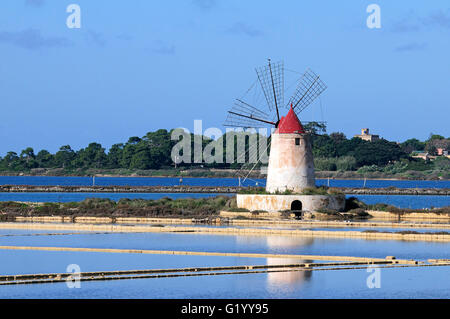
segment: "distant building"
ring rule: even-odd
[[[369,134],[369,128],[363,128],[362,130],[361,128],[361,133],[360,135],[356,135],[353,137],[357,137],[370,142],[376,141],[380,139],[379,136],[380,135],[375,135]]]
[[[443,148],[438,148],[436,149],[437,151],[437,155],[440,156],[447,156],[449,155],[447,150],[446,150]]]

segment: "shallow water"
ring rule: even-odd
[[[5,298],[150,298],[183,298],[187,299],[244,298],[293,298],[297,299],[316,298],[336,298],[347,299],[370,298],[436,298],[446,299],[450,298],[450,280],[445,280],[449,274],[449,267],[429,267],[425,268],[416,268],[380,269],[380,288],[368,288],[367,283],[368,278],[371,274],[366,269],[354,270],[315,271],[307,274],[301,272],[297,273],[282,273],[187,277],[112,281],[102,282],[81,282],[80,289],[69,289],[65,283],[31,285],[33,286],[0,286],[0,297]]]
[[[9,286],[0,286],[0,298],[450,298],[450,267],[424,267],[420,268],[379,268],[381,288],[367,288],[367,279],[371,274],[366,269],[356,270],[339,270],[231,275],[90,282],[81,282],[81,289],[69,289],[65,283]],[[0,237],[0,245],[21,245],[108,248],[126,248],[172,250],[228,252],[273,253],[382,257],[392,255],[401,258],[424,260],[428,258],[450,258],[450,249],[447,243],[387,241],[383,240],[370,241],[354,239],[321,239],[275,236],[228,236],[188,234],[109,234],[19,237]],[[68,265],[77,263],[82,271],[119,270],[217,266],[274,264],[303,262],[299,259],[253,258],[205,256],[159,255],[82,252],[64,252],[0,250],[0,274],[12,274],[65,272]]]
[[[450,258],[449,244],[444,242],[416,242],[385,240],[379,240],[315,238],[282,236],[246,236],[181,233],[109,233],[105,234],[86,234],[43,236],[22,236],[0,237],[0,246],[41,246],[97,248],[137,249],[181,251],[251,253],[266,253],[289,254],[333,255],[382,258],[390,255],[405,259],[410,258],[424,260],[430,258]]]
[[[65,177],[43,176],[0,176],[0,185],[45,185],[86,186],[93,185],[94,181],[92,177]],[[95,185],[102,186],[118,185],[127,186],[171,186],[180,184],[180,179],[176,177],[95,177]],[[402,188],[450,188],[450,181],[446,181],[394,180],[366,180],[365,187],[372,188],[388,187],[392,186]],[[239,186],[238,177],[235,178],[183,178],[182,184],[192,186]],[[364,187],[364,180],[339,180],[329,179],[329,187]],[[243,182],[243,186],[255,186],[256,182],[260,186],[265,186],[265,179],[256,179],[254,180],[247,180]],[[328,179],[316,179],[317,186],[328,185]]]
[[[123,198],[136,199],[158,199],[164,197],[169,197],[173,199],[184,198],[202,198],[213,197],[222,195],[227,196],[234,196],[234,194],[206,193],[71,193],[67,192],[57,193],[52,193],[43,192],[39,193],[0,193],[0,201],[12,201],[35,202],[74,202],[81,201],[87,198],[106,198],[117,201]]]
[[[450,196],[444,196],[422,195],[348,195],[345,197],[355,197],[360,200],[367,204],[372,204],[383,203],[403,208],[407,208],[418,209],[424,208],[443,207],[450,206]]]

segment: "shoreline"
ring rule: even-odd
[[[182,193],[237,194],[241,192],[244,188],[236,186],[190,186],[186,185],[164,186],[121,186],[117,185],[105,186],[70,186],[48,185],[0,185],[0,193]],[[341,187],[330,187],[329,190],[335,190],[343,194],[352,195],[427,195],[450,196],[450,188],[398,188],[394,187],[378,188],[363,188]]]
[[[97,177],[110,178],[177,178],[188,179],[192,178],[205,179],[238,179],[238,176],[215,176],[212,173],[211,176],[199,176],[177,175],[169,175],[165,174],[161,175],[139,175],[129,174],[131,175],[123,174],[84,174],[80,175],[72,174],[50,175],[44,174],[29,174],[19,173],[9,174],[4,172],[0,172],[0,177],[88,177],[92,178],[93,176]],[[371,177],[365,178],[360,176],[350,177],[326,177],[316,176],[315,178],[318,180],[353,180],[362,181],[366,180],[383,181],[426,181],[443,182],[450,181],[450,179],[428,179],[412,178],[414,179],[404,178],[387,177],[383,178]],[[252,177],[252,179],[265,179],[265,176],[260,176],[258,177]]]
[[[237,226],[265,227],[269,226],[284,227],[296,227],[300,226],[326,228],[400,228],[423,229],[427,228],[436,229],[450,229],[450,216],[439,218],[435,218],[441,216],[435,216],[431,218],[416,217],[398,222],[398,218],[392,217],[393,213],[387,212],[373,212],[378,216],[366,221],[353,221],[321,220],[313,219],[300,221],[291,219],[286,220],[273,218],[259,219],[250,218],[246,219],[237,219],[235,217],[243,213],[235,213],[232,218],[227,219],[230,213],[221,211],[218,217],[218,222],[210,225]],[[207,225],[194,218],[154,217],[114,217],[78,216],[77,217],[67,216],[15,216],[13,222],[9,221],[5,223],[25,223],[86,224],[131,225],[150,225],[154,224],[171,225]],[[222,217],[227,221],[222,223]]]
[[[376,240],[424,241],[439,242],[450,242],[450,234],[432,234],[428,233],[424,234],[398,233],[367,232],[357,231],[339,231],[278,229],[274,228],[269,229],[265,228],[243,228],[237,227],[213,228],[190,226],[171,226],[157,227],[149,225],[128,225],[106,224],[88,224],[66,223],[61,224],[41,223],[7,223],[1,222],[0,229],[24,229],[33,230],[38,229],[53,230],[92,231],[134,233],[142,232],[147,233],[189,233],[203,235],[209,235],[213,234],[220,235],[230,235],[234,236],[238,235],[255,236],[286,236],[314,238],[342,238],[353,239]]]

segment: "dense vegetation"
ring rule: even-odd
[[[15,217],[50,216],[80,217],[84,216],[97,217],[110,217],[114,218],[121,217],[161,217],[184,218],[198,218],[204,221],[218,216],[219,211],[226,210],[237,212],[249,212],[248,210],[236,207],[236,197],[217,196],[206,198],[193,198],[171,199],[166,197],[155,200],[135,199],[121,199],[117,201],[99,198],[89,198],[79,202],[57,203],[27,203],[10,201],[6,202],[0,202],[0,221],[14,221]],[[345,210],[341,212],[325,209],[318,210],[318,212],[329,216],[325,219],[339,220],[346,219],[357,219],[371,217],[367,214],[368,210],[386,211],[400,215],[411,213],[433,213],[445,215],[450,215],[450,207],[427,209],[414,209],[400,208],[385,204],[368,205],[351,196],[346,201]],[[258,211],[253,211],[254,217],[257,217]],[[287,210],[285,215],[289,216],[291,211]]]
[[[437,148],[450,149],[450,138],[444,138],[443,136],[431,134],[429,140],[422,142],[416,139],[411,139],[399,144],[382,139],[374,142],[368,142],[358,138],[347,139],[342,133],[332,133],[332,134],[317,135],[313,137],[313,153],[315,157],[315,168],[319,171],[356,171],[362,175],[374,176],[393,175],[404,173],[404,177],[422,177],[419,172],[427,172],[427,174],[434,174],[435,179],[436,177],[450,178],[450,160],[442,156],[437,158],[433,161],[428,161],[412,158],[411,155],[415,155],[416,151],[423,151],[427,152],[431,155],[437,155]]]
[[[20,154],[10,151],[4,157],[0,157],[0,172],[28,172],[43,169],[59,169],[69,174],[76,171],[83,172],[90,169],[103,170],[121,169],[130,172],[138,170],[156,170],[173,169],[174,164],[171,158],[171,152],[173,147],[178,141],[171,140],[171,131],[161,129],[154,132],[149,132],[143,137],[130,137],[126,143],[114,144],[108,151],[98,143],[90,143],[87,147],[76,151],[72,149],[70,145],[61,146],[59,150],[53,154],[46,150],[41,150],[36,153],[34,149],[29,147],[21,151]],[[420,141],[416,139],[410,139],[400,144],[382,139],[374,142],[369,142],[356,138],[347,139],[343,133],[334,133],[330,134],[312,134],[313,153],[315,157],[315,166],[317,171],[356,171],[361,174],[376,172],[394,174],[411,171],[436,171],[437,176],[449,178],[450,160],[441,156],[434,161],[427,162],[409,157],[413,151],[426,151],[431,155],[436,154],[437,148],[450,149],[450,139],[439,135],[431,135],[427,141]],[[214,162],[210,163],[194,163],[194,142],[190,143],[192,147],[191,163],[181,163],[177,166],[183,169],[206,168],[240,168],[242,164],[237,163],[237,147],[239,135],[244,135],[246,153],[246,159],[249,160],[249,141],[255,137],[260,142],[267,137],[256,134],[227,133],[218,139],[219,145],[223,145],[223,163]],[[234,163],[226,163],[227,154],[226,149],[227,134],[233,134],[234,144]],[[327,128],[316,123],[311,123],[308,128],[311,132],[324,133]],[[207,145],[213,141],[209,138],[202,137],[201,151],[207,151]],[[219,147],[212,149],[212,156],[218,151]]]
[[[10,218],[18,216],[70,216],[74,217],[81,216],[110,217],[180,217],[184,218],[199,217],[205,218],[215,215],[222,209],[235,205],[232,198],[225,196],[218,196],[209,198],[193,198],[173,199],[166,197],[155,200],[135,199],[122,199],[115,201],[109,199],[95,198],[89,198],[80,202],[58,203],[41,203],[0,202],[0,220],[4,220]]]

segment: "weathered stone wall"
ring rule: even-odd
[[[368,210],[367,212],[372,215],[374,219],[400,220],[450,220],[450,215],[446,214],[439,214],[430,212],[424,213],[419,212],[415,213],[410,213],[400,214],[391,212],[379,211]]]
[[[354,231],[340,231],[289,229],[230,227],[215,227],[175,226],[157,227],[149,225],[108,225],[104,224],[52,223],[0,223],[0,229],[17,229],[68,230],[107,232],[128,232],[132,233],[143,232],[170,233],[175,233],[186,232],[198,234],[209,234],[254,236],[258,235],[267,236],[293,236],[308,237],[331,238],[360,238],[369,240],[376,239],[427,241],[435,241],[450,242],[450,235],[437,233],[433,234],[421,234],[387,233],[377,233]],[[0,249],[19,249],[42,250],[62,250],[60,249],[75,251],[98,251],[98,249],[92,248],[47,247],[40,247],[0,246]],[[196,252],[192,254],[202,255],[207,254],[220,254],[222,253],[204,252]],[[145,253],[142,250],[132,250],[126,252],[134,252]],[[226,253],[229,257],[240,253]],[[152,251],[152,253],[162,253],[162,251]],[[186,251],[178,253],[186,256]],[[115,249],[108,249],[107,251],[113,252]],[[258,257],[255,253],[253,257]],[[175,254],[173,251],[169,254]],[[298,258],[302,258],[299,254]]]
[[[326,208],[340,211],[345,208],[345,195],[259,195],[237,194],[237,206],[240,208],[244,208],[251,211],[262,210],[270,212],[277,212],[285,210],[290,210],[291,206],[294,201],[301,201],[302,211],[316,211],[317,209]]]
[[[89,192],[118,193],[235,193],[239,192],[242,188],[235,186],[190,186],[186,185],[180,186],[61,186],[51,185],[47,186],[25,185],[0,185],[0,192]],[[435,195],[450,196],[450,188],[444,188],[364,188],[332,187],[342,193],[360,195]]]
[[[295,192],[301,192],[304,188],[311,187],[315,187],[314,166],[310,141],[308,135],[302,134],[272,134],[271,139],[271,148],[269,160],[267,181],[266,188],[267,192],[275,193],[277,190],[282,192],[288,189]],[[296,146],[296,139],[300,141]]]

